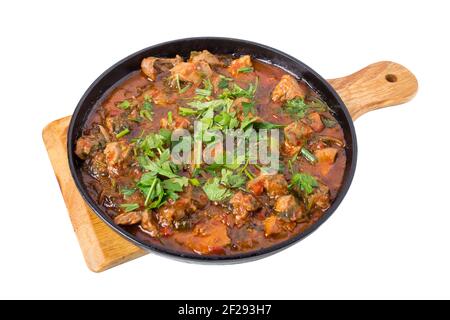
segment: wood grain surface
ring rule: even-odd
[[[66,205],[76,234],[87,265],[93,272],[100,272],[144,255],[148,253],[120,236],[97,217],[83,200],[75,185],[69,169],[67,157],[67,131],[70,120],[70,116],[52,122],[43,129],[43,139]],[[354,120],[363,114],[370,111],[385,107],[401,104],[413,98],[417,91],[418,85],[416,78],[408,69],[394,62],[385,61],[373,64],[351,75],[329,81],[339,94],[349,110],[351,115]]]
[[[354,121],[360,116],[370,111],[390,106],[402,104],[408,101],[414,97],[418,89],[418,83],[416,78],[410,71],[400,64],[388,61],[382,61],[370,65],[355,73],[348,76],[336,79],[328,80],[338,93],[346,105]]]
[[[139,248],[123,238],[105,224],[102,220],[98,218],[84,201],[78,191],[70,173],[67,156],[67,131],[70,120],[70,116],[52,122],[45,127],[43,131],[43,139],[58,182],[75,232],[77,237],[87,265],[93,272],[100,272],[143,255],[147,252]]]

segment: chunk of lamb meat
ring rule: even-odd
[[[203,61],[207,63],[211,66],[219,66],[223,65],[221,61],[213,54],[206,50],[204,50],[200,52],[191,52],[190,60],[188,61],[195,63],[199,63],[197,62]]]
[[[228,68],[229,72],[234,76],[235,76],[239,74],[239,69],[253,66],[252,64],[251,57],[248,55],[244,55],[237,59],[233,60]]]
[[[282,174],[276,174],[274,175],[267,175],[265,180],[264,187],[267,193],[270,197],[274,198],[288,194],[288,184],[285,178]]]
[[[99,128],[102,126],[99,126],[96,132],[86,135],[81,136],[76,142],[75,153],[79,158],[84,160],[90,155],[97,151],[103,147],[107,141],[105,136],[103,135],[101,130]]]
[[[204,208],[208,202],[207,196],[203,192],[201,189],[197,188],[193,189],[190,187],[180,195],[180,198],[173,202],[166,204],[160,208],[157,213],[158,221],[160,226],[165,227],[171,227],[173,222],[180,220],[188,214],[195,212],[196,210]]]
[[[97,152],[89,159],[87,160],[88,166],[88,171],[91,176],[97,179],[102,176],[104,177],[108,175],[108,170],[105,158],[106,158],[104,153],[102,152]]]
[[[247,187],[254,195],[258,196],[262,194],[264,189],[271,198],[276,198],[288,194],[288,184],[285,178],[282,174],[274,174],[272,175],[262,175],[252,180],[247,183]]]
[[[114,136],[126,128],[129,127],[129,123],[128,116],[126,113],[122,113],[118,115],[110,116],[106,117],[105,122],[105,124],[107,132],[110,136]]]
[[[156,75],[157,77],[158,72],[164,72],[168,70],[179,63],[183,62],[183,59],[178,55],[174,58],[165,58],[149,57],[142,60],[141,64],[141,68],[142,72],[152,80],[156,80]]]
[[[250,213],[257,210],[261,208],[261,204],[252,195],[244,193],[240,191],[235,193],[231,199],[230,198],[230,203],[233,207],[233,215],[235,216],[236,224],[239,226],[243,225],[246,221],[246,219]]]
[[[107,163],[107,168],[110,175],[117,175],[119,170],[120,165],[122,165],[125,161],[129,159],[129,156],[131,152],[131,147],[124,141],[117,142],[111,142],[107,144],[104,150],[106,165]]]
[[[256,196],[259,196],[263,194],[266,177],[265,175],[261,175],[251,180],[247,183],[247,188],[250,192]]]
[[[190,121],[186,118],[181,116],[174,116],[171,124],[170,125],[167,118],[161,118],[160,123],[160,127],[163,128],[172,130],[179,129],[188,129],[190,125]]]
[[[284,220],[292,221],[296,221],[300,219],[303,215],[303,211],[301,207],[293,195],[286,195],[278,198],[275,203],[274,208],[275,211],[278,212],[280,218]]]
[[[144,211],[142,214],[142,219],[140,227],[142,231],[148,234],[152,237],[158,237],[159,233],[158,228],[156,223],[152,221],[152,217],[150,213],[148,211]]]
[[[324,129],[324,125],[321,118],[320,114],[316,112],[312,112],[307,116],[307,120],[309,125],[315,132],[319,132],[323,130]]]
[[[306,124],[300,121],[295,121],[284,128],[285,143],[292,147],[301,147],[311,135],[313,132],[312,128]]]
[[[81,159],[86,159],[91,153],[98,144],[98,141],[91,136],[81,136],[77,141],[75,151],[76,155]]]
[[[176,65],[170,70],[172,78],[174,79],[177,77],[182,81],[190,82],[196,84],[200,84],[202,80],[201,74],[199,73],[197,69],[197,65],[191,62],[183,62]]]
[[[204,61],[200,61],[196,63],[195,62],[196,68],[198,72],[202,78],[206,78],[210,79],[213,76],[214,72],[208,63]]]
[[[306,196],[306,198],[307,202],[310,207],[317,207],[321,209],[327,209],[330,205],[330,197],[329,188],[324,184],[320,182],[318,187],[314,189],[312,193]]]
[[[118,215],[114,218],[114,223],[118,225],[134,225],[140,223],[142,219],[142,212],[137,211],[133,211],[131,212],[125,212]]]
[[[284,102],[298,97],[300,98],[304,98],[307,92],[307,89],[305,84],[300,85],[296,79],[290,75],[282,75],[280,82],[276,86],[272,92],[272,100],[275,102]]]

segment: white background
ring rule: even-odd
[[[421,5],[412,1],[266,1],[129,1],[92,1],[2,1],[0,5],[0,86],[1,90],[0,225],[0,298],[231,298],[450,298],[450,274],[449,145],[449,63],[448,32],[450,26],[446,1],[426,1]],[[413,101],[402,106],[380,110],[363,116],[355,122],[359,145],[358,167],[353,183],[344,201],[328,222],[306,240],[280,253],[256,262],[225,266],[216,266],[181,263],[152,254],[100,274],[91,273],[85,265],[41,138],[41,130],[50,121],[71,114],[81,95],[97,76],[118,60],[144,47],[171,39],[205,35],[237,37],[267,44],[297,57],[327,78],[343,76],[375,61],[392,60],[403,64],[415,73],[419,81],[419,93]]]

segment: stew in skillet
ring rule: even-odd
[[[201,52],[191,52],[190,59],[148,57],[142,61],[141,70],[131,74],[111,91],[94,109],[83,129],[83,135],[77,140],[75,153],[83,162],[83,180],[91,194],[116,223],[148,243],[158,242],[175,250],[207,255],[226,255],[268,247],[295,235],[315,223],[325,212],[336,196],[342,183],[346,160],[345,144],[343,131],[330,109],[305,83],[277,67],[248,56],[215,55],[205,50]],[[245,151],[234,155],[211,131],[226,135],[234,131]],[[253,157],[255,148],[276,152],[278,163],[269,163]],[[175,150],[184,151],[176,156]]]

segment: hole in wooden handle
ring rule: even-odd
[[[385,77],[385,79],[389,82],[394,83],[398,81],[396,80],[398,80],[396,75],[392,74],[387,74]]]

